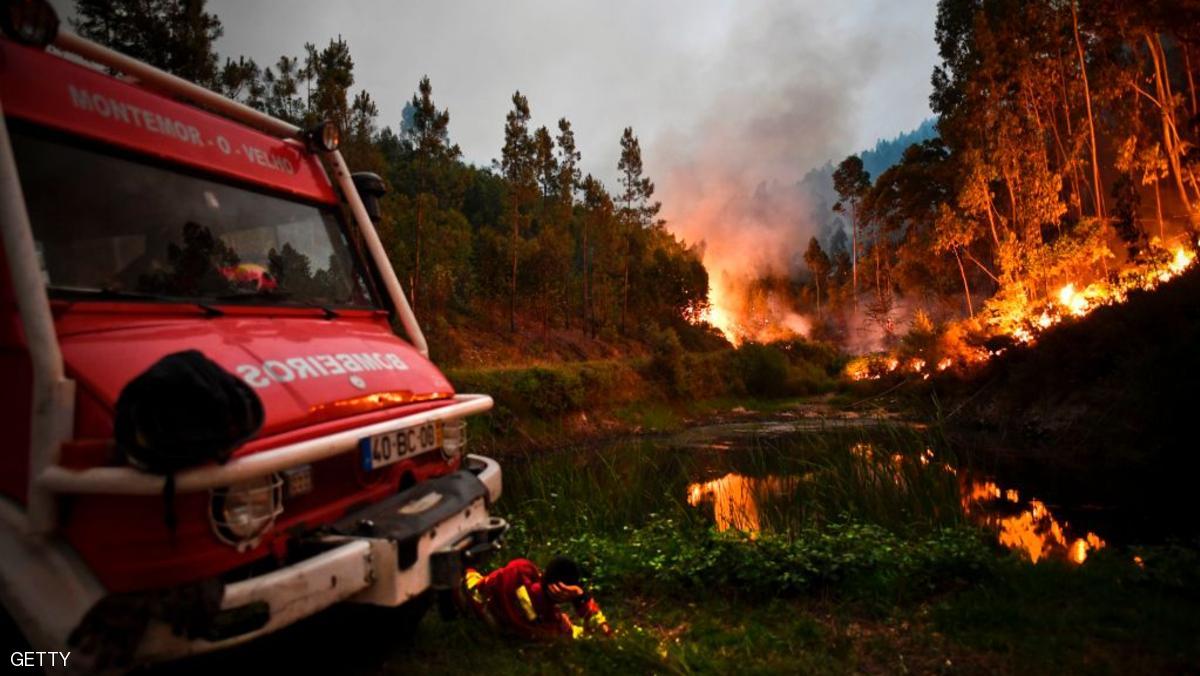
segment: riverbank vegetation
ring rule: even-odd
[[[502,513],[513,525],[503,556],[523,555],[539,560],[565,552],[583,562],[591,586],[618,633],[613,639],[533,644],[500,638],[472,618],[446,619],[431,613],[411,636],[397,636],[380,616],[350,608],[335,609],[254,647],[255,654],[279,655],[276,665],[337,666],[342,673],[457,673],[479,670],[495,673],[730,673],[1157,673],[1186,671],[1200,662],[1200,558],[1195,547],[1110,545],[1091,553],[1081,565],[1062,557],[1031,563],[1027,555],[1000,545],[992,528],[970,519],[963,509],[963,486],[948,468],[960,461],[937,432],[880,422],[876,426],[837,427],[781,438],[758,438],[721,448],[681,447],[641,440],[508,459]],[[731,475],[753,480],[749,493],[724,506],[706,492]],[[346,654],[284,650],[298,644],[359,646]],[[179,664],[177,671],[210,671],[217,659]],[[734,529],[726,519],[753,518]],[[236,651],[218,659],[239,659]]]
[[[672,329],[665,329],[650,337],[646,355],[602,360],[555,362],[525,366],[448,369],[447,376],[459,391],[487,392],[497,402],[489,417],[473,422],[472,435],[488,449],[516,445],[561,445],[564,441],[641,432],[676,431],[685,420],[713,415],[748,405],[772,407],[771,401],[833,393],[845,387],[840,376],[846,357],[830,346],[802,341],[786,341],[766,345],[747,343],[737,348],[694,353],[685,349]]]

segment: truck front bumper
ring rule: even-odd
[[[190,638],[175,633],[165,622],[152,621],[137,652],[137,663],[159,662],[229,647],[268,634],[343,601],[384,606],[400,606],[430,589],[450,585],[463,559],[477,558],[497,548],[508,524],[489,514],[488,508],[501,494],[501,469],[493,459],[469,454],[463,470],[447,476],[429,480],[344,518],[329,531],[312,540],[329,549],[274,572],[226,585],[219,612],[210,621],[203,636]]]

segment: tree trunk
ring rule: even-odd
[[[589,310],[590,306],[589,285],[590,281],[588,229],[585,222],[582,228],[581,236],[582,242],[582,264],[583,268],[582,273],[582,320],[584,328],[586,334],[590,335],[591,331]]]
[[[517,288],[518,255],[519,223],[519,205],[514,199],[513,210],[513,221],[511,241],[512,258],[511,271],[510,304],[510,332],[516,332],[515,317],[516,296]]]
[[[1094,122],[1091,103],[1090,90],[1087,74],[1085,56],[1079,31],[1076,6],[1074,0],[1072,0],[1071,7],[1074,34],[1084,92],[1089,131],[1095,207],[1097,217],[1104,219],[1104,208],[1099,167],[1097,157],[1097,148]]]
[[[987,191],[987,214],[990,233],[994,244],[995,259],[999,260],[1001,247],[1001,243],[996,226],[995,217],[998,213],[993,203],[990,188],[984,186]]]
[[[1172,130],[1173,122],[1171,118],[1171,102],[1167,95],[1168,91],[1164,82],[1167,76],[1166,67],[1157,48],[1155,39],[1147,32],[1143,36],[1152,59],[1155,71],[1155,83],[1158,100],[1165,149],[1178,194],[1185,210],[1189,215],[1189,229],[1190,221],[1191,205],[1183,181],[1179,157],[1175,147]]]
[[[1065,60],[1059,52],[1059,72],[1064,116],[1068,140],[1073,143],[1073,130],[1065,70]],[[1075,198],[1078,202],[1078,215],[1082,218],[1082,203],[1083,193],[1080,186],[1081,182],[1078,165],[1073,154],[1070,158],[1071,174]]]
[[[1010,206],[1010,218],[1012,230],[1018,238],[1024,239],[1025,234],[1020,226],[1021,222],[1019,215],[1014,185],[1015,179],[1012,174],[1006,172],[1004,181],[1008,195]]]
[[[1197,107],[1197,98],[1194,78],[1190,61],[1190,51],[1188,48],[1187,43],[1181,40],[1180,44],[1182,51],[1190,98],[1191,106],[1191,113],[1193,117],[1200,115],[1200,111]]]
[[[629,250],[632,244],[627,242],[627,248],[624,259],[623,280],[623,292],[620,323],[620,333],[622,336],[626,335],[626,318],[628,306],[629,272],[631,252]]]
[[[1156,213],[1159,232],[1159,237],[1160,241],[1165,242],[1165,232],[1160,191],[1160,181],[1156,175],[1154,183],[1154,190],[1156,201]]]
[[[875,267],[875,275],[877,299],[881,308],[883,305],[883,294],[882,287],[881,268],[879,247],[880,243],[877,238],[874,249]]]
[[[1049,115],[1049,119],[1055,145],[1061,165],[1062,169],[1066,169],[1072,165],[1062,141],[1053,107],[1050,108]],[[1078,200],[1078,192],[1079,188],[1077,180],[1072,170],[1071,183],[1072,181],[1072,193]],[[1081,217],[1082,213],[1077,213],[1076,216]]]
[[[964,292],[969,316],[973,318],[973,307],[968,280],[965,274],[965,270],[957,246],[954,251],[964,288]]]
[[[857,208],[857,204],[851,203],[851,216],[850,223],[851,227],[852,251],[852,309],[856,309],[857,305],[858,292],[857,261],[858,260],[857,237],[858,228],[857,221],[858,217]]]
[[[1170,102],[1169,116],[1170,126],[1174,144],[1177,149],[1183,147],[1183,141],[1179,135],[1174,106],[1174,93],[1170,77],[1165,53],[1160,36],[1156,34],[1155,41],[1162,70],[1163,78],[1163,85],[1166,96],[1165,101]],[[1190,169],[1180,166],[1197,199],[1200,199],[1200,187],[1197,183],[1194,175]],[[1179,155],[1185,154],[1181,150]]]
[[[417,209],[415,229],[414,272],[411,292],[413,305],[414,309],[418,308],[420,294],[421,270],[421,257],[422,235],[424,204],[424,194],[417,194]]]
[[[821,305],[821,296],[820,277],[818,274],[814,274],[814,279],[816,286],[816,304],[817,308],[818,320],[820,320],[822,316]]]

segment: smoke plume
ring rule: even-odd
[[[721,86],[704,83],[713,94],[705,113],[694,126],[658,136],[651,155],[667,165],[659,171],[659,187],[669,228],[689,242],[704,242],[704,263],[709,272],[714,323],[740,323],[746,338],[761,333],[748,325],[769,322],[801,328],[805,326],[781,307],[777,317],[747,317],[748,282],[761,276],[790,276],[803,266],[802,252],[817,229],[812,218],[813,200],[799,183],[807,171],[860,149],[863,94],[883,72],[886,60],[903,51],[904,32],[868,31],[851,18],[829,17],[827,5],[777,2],[751,5],[734,19],[722,61],[694,74],[688,85],[718,73],[725,79]],[[873,8],[877,26],[889,24],[885,16],[900,10],[882,4]],[[924,87],[925,79],[911,86]]]

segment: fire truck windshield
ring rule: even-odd
[[[331,206],[317,206],[235,186],[70,141],[14,127],[11,138],[43,275],[52,293],[94,294],[98,297],[334,307],[374,307],[368,287]]]

